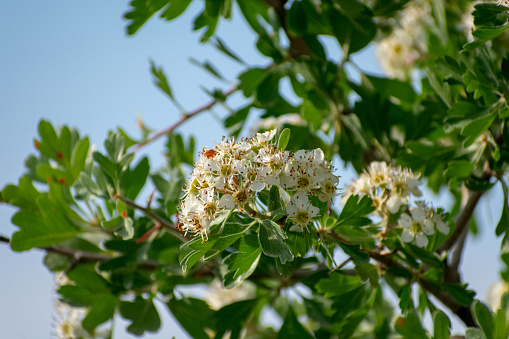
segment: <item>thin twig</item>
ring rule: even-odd
[[[154,221],[155,223],[160,225],[177,238],[183,242],[188,240],[181,232],[177,230],[175,224],[162,217],[156,213],[150,208],[141,206],[137,204],[133,201],[123,196],[118,195],[114,197],[121,200],[126,205],[132,208],[140,211],[144,213],[148,217]]]
[[[81,263],[94,262],[101,262],[110,260],[116,258],[115,256],[108,255],[97,253],[78,250],[71,249],[57,246],[48,246],[46,247],[37,248],[45,251],[49,253],[53,253],[61,255],[73,259],[75,264]],[[157,268],[159,264],[155,261],[152,261],[147,261],[139,262],[138,267],[140,268],[149,270],[153,270]],[[4,236],[0,236],[0,242],[6,243],[10,243],[10,239]]]
[[[455,244],[462,234],[464,230],[468,227],[470,220],[473,214],[475,208],[481,197],[483,193],[482,191],[471,191],[467,202],[464,207],[458,215],[456,219],[455,225],[455,229],[449,238],[441,245],[437,251],[439,253],[450,250]]]
[[[161,130],[157,132],[145,140],[139,143],[130,150],[134,153],[146,145],[150,143],[164,135],[172,133],[175,129],[189,119],[211,108],[215,105],[221,101],[217,99],[213,99],[213,100],[206,104],[197,108],[190,112],[183,114],[180,119],[168,127]],[[226,98],[237,90],[237,86],[234,86],[222,94]]]

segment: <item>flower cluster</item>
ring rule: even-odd
[[[442,214],[438,212],[433,208],[428,206],[424,201],[417,201],[415,207],[409,207],[409,213],[402,213],[398,221],[398,222],[403,228],[401,237],[404,242],[413,242],[420,247],[425,247],[428,243],[428,239],[425,235],[432,235],[435,231],[435,225],[439,232],[445,234],[449,234],[449,228],[442,218],[443,218]]]
[[[431,24],[431,10],[429,1],[425,0],[412,1],[413,2],[400,13],[397,26],[393,30],[391,35],[381,40],[378,46],[377,56],[381,66],[388,75],[403,80],[408,78],[411,68],[415,62],[427,53],[427,35],[426,30]]]
[[[311,151],[301,150],[294,153],[281,150],[273,140],[277,130],[273,130],[263,133],[258,133],[255,137],[236,141],[232,139],[224,140],[211,149],[204,148],[194,166],[180,206],[179,227],[183,230],[206,237],[210,230],[210,224],[222,211],[234,209],[252,215],[262,212],[256,210],[261,206],[255,202],[260,193],[269,190],[273,185],[277,187],[283,200],[287,202],[287,216],[294,224],[290,230],[301,231],[318,215],[318,208],[312,205],[308,195],[315,195],[322,201],[327,201],[335,197],[339,178],[333,174],[331,163],[325,160],[323,151],[316,149]]]
[[[407,169],[401,169],[401,167],[393,167],[388,165],[384,162],[372,162],[368,168],[364,173],[360,174],[359,178],[354,181],[346,188],[343,199],[344,203],[352,195],[368,196],[373,200],[373,204],[380,213],[384,214],[388,212],[393,214],[398,212],[401,206],[409,203],[411,194],[417,197],[423,195],[418,187],[421,183],[418,175],[413,174],[411,170]]]

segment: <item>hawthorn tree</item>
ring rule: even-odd
[[[130,322],[127,331],[138,336],[159,330],[161,323],[155,303],[163,303],[192,338],[224,337],[359,338],[449,338],[452,317],[458,317],[467,327],[465,338],[508,338],[509,328],[509,294],[499,295],[500,303],[492,309],[477,300],[461,276],[460,266],[468,230],[487,227],[483,219],[474,225],[473,215],[483,194],[501,185],[505,201],[494,233],[501,238],[500,256],[504,264],[509,265],[509,212],[506,171],[509,159],[508,92],[509,77],[507,3],[433,0],[205,0],[193,23],[203,43],[211,44],[244,68],[231,88],[209,90],[211,101],[187,112],[180,107],[163,69],[153,61],[151,68],[155,83],[182,112],[181,118],[154,134],[142,127],[143,137],[139,140],[120,129],[109,134],[104,142],[104,153],[91,149],[90,140],[75,129],[40,120],[34,155],[29,156],[19,183],[3,187],[0,200],[17,208],[11,222],[20,229],[9,237],[1,237],[15,252],[39,248],[46,251],[45,266],[56,275],[59,295],[57,335],[63,338],[111,338],[110,320],[119,316]],[[264,66],[249,65],[215,33],[218,24],[232,16],[234,5],[256,35],[256,48],[268,60]],[[176,132],[176,128],[219,104],[230,112],[224,120],[226,139],[196,151],[193,137],[186,138]],[[132,0],[125,16],[128,34],[135,34],[153,15],[170,22],[185,12],[192,0]],[[387,77],[366,74],[351,58],[372,43]],[[152,169],[148,157],[137,158],[137,151],[158,138],[165,138],[166,166]],[[446,186],[455,199],[448,211],[421,196],[423,184],[435,192]],[[184,296],[178,287],[208,284],[210,293],[203,299]],[[283,321],[279,329],[265,323],[261,313],[272,309]],[[360,175],[351,182],[341,181],[342,166],[352,166]],[[337,44],[342,52],[339,58],[328,54],[323,37]],[[202,68],[220,79],[220,71],[206,61]],[[228,102],[234,92],[243,95],[241,104]],[[423,315],[431,314],[432,326],[423,326]],[[244,122],[256,120],[257,134]],[[139,195],[146,186],[154,187],[151,194]],[[508,269],[502,270],[501,280],[509,281]],[[387,298],[390,294],[398,297],[397,306]]]

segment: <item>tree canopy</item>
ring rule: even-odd
[[[464,0],[204,0],[192,24],[202,43],[212,45],[242,69],[235,79],[226,79],[215,65],[196,57],[191,61],[225,83],[225,87],[204,89],[211,99],[185,111],[172,89],[174,85],[156,59],[149,64],[154,83],[180,112],[179,118],[155,132],[140,124],[142,137],[131,136],[121,128],[112,129],[103,142],[104,151],[94,150],[89,139],[74,128],[40,120],[33,151],[18,182],[2,188],[0,201],[17,208],[11,221],[19,230],[0,239],[18,253],[36,248],[46,251],[44,265],[56,275],[59,295],[57,333],[60,338],[112,338],[110,327],[116,316],[129,321],[127,331],[137,336],[157,332],[162,324],[155,304],[162,303],[192,338],[284,338],[448,338],[451,334],[451,317],[457,317],[466,325],[465,338],[507,338],[509,333],[509,293],[500,293],[491,307],[479,301],[460,273],[466,238],[481,228],[500,237],[500,259],[508,266],[509,216],[507,171],[509,159],[509,111],[508,4],[502,1],[480,3]],[[188,10],[191,0],[131,1],[125,15],[127,35],[134,35],[150,20],[172,21]],[[239,14],[254,32],[256,49],[267,62],[262,65],[249,64],[216,31],[219,24]],[[227,110],[224,139],[197,151],[194,137],[181,134],[177,129],[220,105]],[[473,220],[480,199],[496,187],[502,187],[503,203],[495,230],[489,230],[486,220]],[[355,60],[356,54],[374,45],[386,76],[369,74]],[[154,168],[148,156],[139,156],[140,148],[164,138],[165,166]],[[447,210],[422,195],[424,185],[436,193],[448,189],[455,202]],[[203,298],[185,296],[179,288],[206,285],[209,291]],[[345,167],[353,168],[359,175],[349,183],[341,177]],[[279,315],[281,327],[265,322],[264,311]],[[509,272],[505,266],[499,275],[507,292]],[[333,56],[328,48],[333,43],[342,53]],[[424,315],[432,316],[431,326],[423,324]]]

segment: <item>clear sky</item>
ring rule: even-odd
[[[210,88],[229,88],[231,84],[219,82],[189,62],[189,56],[201,61],[211,60],[227,78],[234,79],[240,68],[210,46],[198,44],[199,34],[191,33],[191,22],[202,3],[195,1],[184,17],[169,23],[154,18],[133,37],[126,36],[122,16],[129,6],[126,1],[95,2],[91,1],[37,0],[15,1],[0,0],[0,159],[4,159],[0,171],[0,187],[17,181],[23,170],[23,159],[33,151],[32,139],[37,135],[37,124],[40,119],[46,119],[57,125],[66,124],[76,127],[100,148],[108,130],[120,126],[135,136],[139,136],[135,121],[141,112],[148,127],[160,128],[168,126],[179,118],[179,112],[153,84],[149,69],[149,58],[164,67],[176,96],[186,109],[191,110],[209,101],[209,97],[200,90],[200,85]],[[0,244],[0,326],[3,337],[15,339],[48,337],[51,329],[53,277],[42,264],[43,252],[35,250],[19,254],[12,252],[5,244]],[[481,210],[488,211],[490,202],[494,211],[491,222],[488,214],[482,214],[487,227],[483,237],[470,243],[464,263],[464,276],[479,293],[479,298],[484,298],[487,288],[498,279],[497,269],[500,265],[497,258],[499,243],[491,234],[498,219],[501,201],[500,195],[495,195],[481,203]],[[234,19],[231,23],[222,23],[219,29],[220,35],[246,62],[263,65],[269,62],[254,51],[254,37],[242,21]],[[198,149],[220,139],[225,133],[212,115],[206,113],[188,122],[180,131],[198,135]],[[176,326],[165,308],[159,307],[163,322],[162,331],[146,338],[186,337]],[[10,237],[16,229],[9,223],[14,210],[0,205],[0,234]],[[379,71],[371,48],[356,59],[364,68],[373,72]],[[161,141],[142,150],[151,156],[151,166],[163,164]],[[123,332],[126,324],[119,320],[114,339],[131,338]],[[330,46],[329,52],[332,58],[337,50]]]

